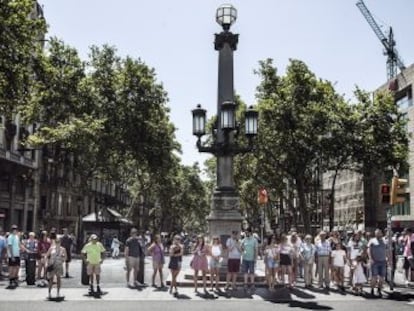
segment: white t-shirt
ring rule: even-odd
[[[226,246],[228,250],[228,258],[231,259],[240,259],[241,257],[241,253],[239,249],[240,247],[240,242],[236,242],[234,239],[230,238],[226,241]]]
[[[362,252],[361,245],[360,241],[356,242],[355,242],[351,239],[348,243],[348,245],[347,246],[350,253],[349,252],[349,256],[351,260],[355,260],[357,256],[360,256]]]
[[[345,265],[344,257],[346,256],[346,252],[343,250],[333,250],[331,254],[331,256],[333,259],[333,266],[338,267],[344,267]]]

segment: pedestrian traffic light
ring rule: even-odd
[[[388,184],[381,184],[380,188],[381,202],[384,203],[389,203],[390,201],[390,185]]]
[[[405,201],[405,195],[406,191],[405,186],[408,182],[408,180],[406,179],[398,179],[400,178],[394,176],[392,179],[391,189],[390,196],[390,204],[393,205],[406,202]]]

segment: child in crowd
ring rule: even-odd
[[[333,266],[332,268],[333,276],[335,282],[339,289],[344,290],[344,269],[347,258],[346,259],[346,254],[345,250],[342,249],[342,244],[340,243],[336,243],[335,245],[335,249],[333,250],[331,254]]]
[[[362,257],[363,256],[357,256],[356,259],[356,265],[354,270],[353,279],[353,289],[356,294],[362,294],[363,290],[363,286],[367,281],[367,279],[365,275],[364,270],[365,263]]]

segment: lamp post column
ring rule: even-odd
[[[211,212],[207,219],[209,223],[209,232],[211,236],[220,236],[223,240],[235,230],[240,231],[242,220],[239,207],[240,203],[239,197],[235,189],[233,174],[233,152],[225,147],[216,153],[217,161],[217,166],[216,170],[217,176],[217,187],[214,192],[212,200]],[[234,102],[233,67],[233,51],[237,49],[238,35],[231,33],[227,28],[223,32],[215,35],[215,50],[219,51],[218,72],[218,90],[217,113],[217,124],[216,143],[220,146],[230,146],[233,142],[233,133],[222,128],[221,111],[223,102]]]

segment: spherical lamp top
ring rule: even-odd
[[[223,4],[217,9],[216,14],[216,22],[222,26],[224,30],[229,30],[231,25],[236,21],[237,17],[237,11],[235,7],[234,7],[230,4]]]

